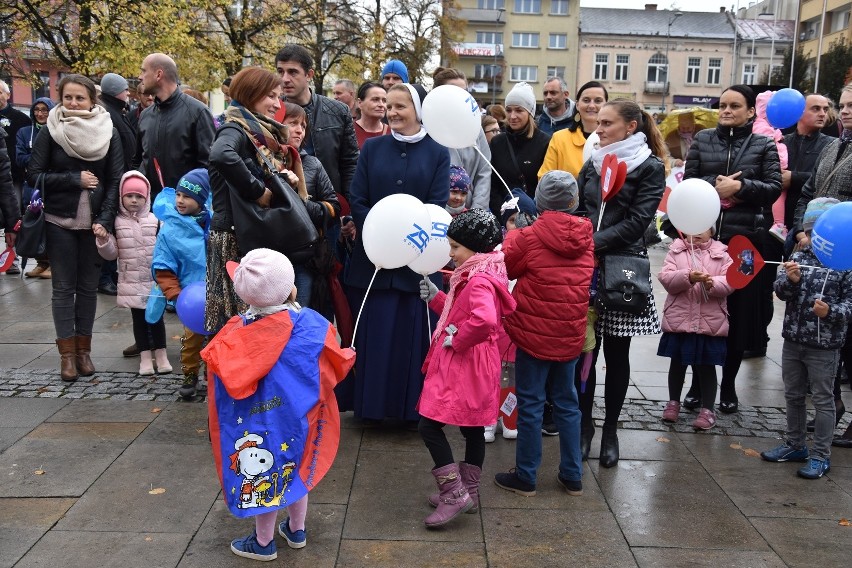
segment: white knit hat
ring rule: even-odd
[[[528,111],[531,115],[535,116],[536,101],[535,94],[532,87],[527,82],[520,82],[513,87],[505,98],[505,106],[516,105],[521,107]]]
[[[259,307],[277,306],[285,303],[293,290],[295,277],[293,265],[285,255],[271,249],[262,248],[249,251],[239,263],[231,261],[227,263],[227,270],[233,280],[235,292],[250,306]]]

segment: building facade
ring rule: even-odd
[[[694,106],[710,106],[717,102],[722,90],[731,83],[734,70],[735,38],[734,27],[728,13],[723,10],[711,13],[658,10],[655,4],[649,4],[642,10],[595,8],[581,8],[579,62],[574,82],[579,85],[595,79],[605,85],[611,98],[621,97],[635,100],[649,112],[667,112],[675,108],[686,108]]]
[[[852,22],[850,22],[850,13],[852,13],[852,0],[801,0],[800,6],[798,35],[797,40],[801,44],[803,53],[809,57],[809,76],[815,79],[814,91],[819,91],[819,79],[817,71],[821,57],[830,49],[833,43],[843,40],[848,46],[852,41]]]
[[[516,82],[525,81],[533,85],[539,104],[542,100],[543,84],[548,76],[561,76],[567,81],[572,92],[577,88],[573,82],[578,61],[578,26],[580,10],[578,0],[460,0],[458,17],[466,21],[463,41],[452,47],[458,58],[457,67],[468,76],[470,90],[483,107],[494,102],[502,103],[506,94]]]
[[[734,19],[738,37],[737,56],[734,64],[735,72],[731,82],[751,85],[772,83],[771,77],[775,71],[782,68],[785,51],[791,46],[795,32],[795,20],[777,20],[773,14],[766,14],[755,19]],[[781,85],[788,86],[786,79]]]

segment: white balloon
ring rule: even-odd
[[[429,211],[431,219],[431,230],[428,243],[422,254],[407,265],[413,271],[424,276],[437,272],[449,262],[450,246],[447,234],[447,230],[453,218],[445,208],[432,204],[426,204],[425,208]]]
[[[431,227],[431,217],[424,204],[417,198],[407,194],[392,194],[378,201],[370,210],[365,220],[361,236],[367,256],[377,268],[394,269],[407,265],[420,255],[428,244]]]
[[[422,118],[424,127],[430,136],[440,144],[449,148],[466,148],[475,145],[478,137],[482,129],[481,120],[482,115],[477,102],[469,92],[455,85],[442,85],[429,92],[422,105]]]
[[[583,150],[583,162],[585,163],[591,156],[594,151],[598,149],[598,145],[600,141],[598,136],[596,132],[592,132],[586,140]]]
[[[673,225],[685,235],[693,235],[702,233],[714,225],[719,215],[721,206],[718,194],[714,187],[709,183],[701,179],[692,178],[681,181],[677,186],[673,188],[668,198],[667,211],[669,219]]]

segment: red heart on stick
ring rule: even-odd
[[[623,185],[625,181],[627,173],[627,167],[625,162],[619,162],[614,154],[606,154],[603,160],[601,170],[601,179],[602,201],[606,202],[616,195]]]
[[[726,275],[729,285],[735,289],[740,289],[745,287],[760,271],[765,265],[764,260],[752,242],[747,237],[740,235],[736,235],[729,241],[727,252],[734,262],[727,271]]]

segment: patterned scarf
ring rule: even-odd
[[[443,309],[432,338],[434,342],[443,331],[456,295],[473,276],[482,273],[486,273],[498,279],[500,283],[508,288],[508,280],[503,251],[494,251],[487,253],[476,253],[454,270],[449,282],[450,288]]]
[[[288,127],[276,121],[265,116],[253,113],[233,99],[224,113],[225,122],[232,122],[240,126],[253,142],[258,152],[267,158],[275,168],[277,172],[287,169],[291,170],[299,179],[296,190],[303,201],[307,201],[308,197],[301,160],[297,150],[287,145],[289,134]],[[264,160],[259,160],[262,165]]]

